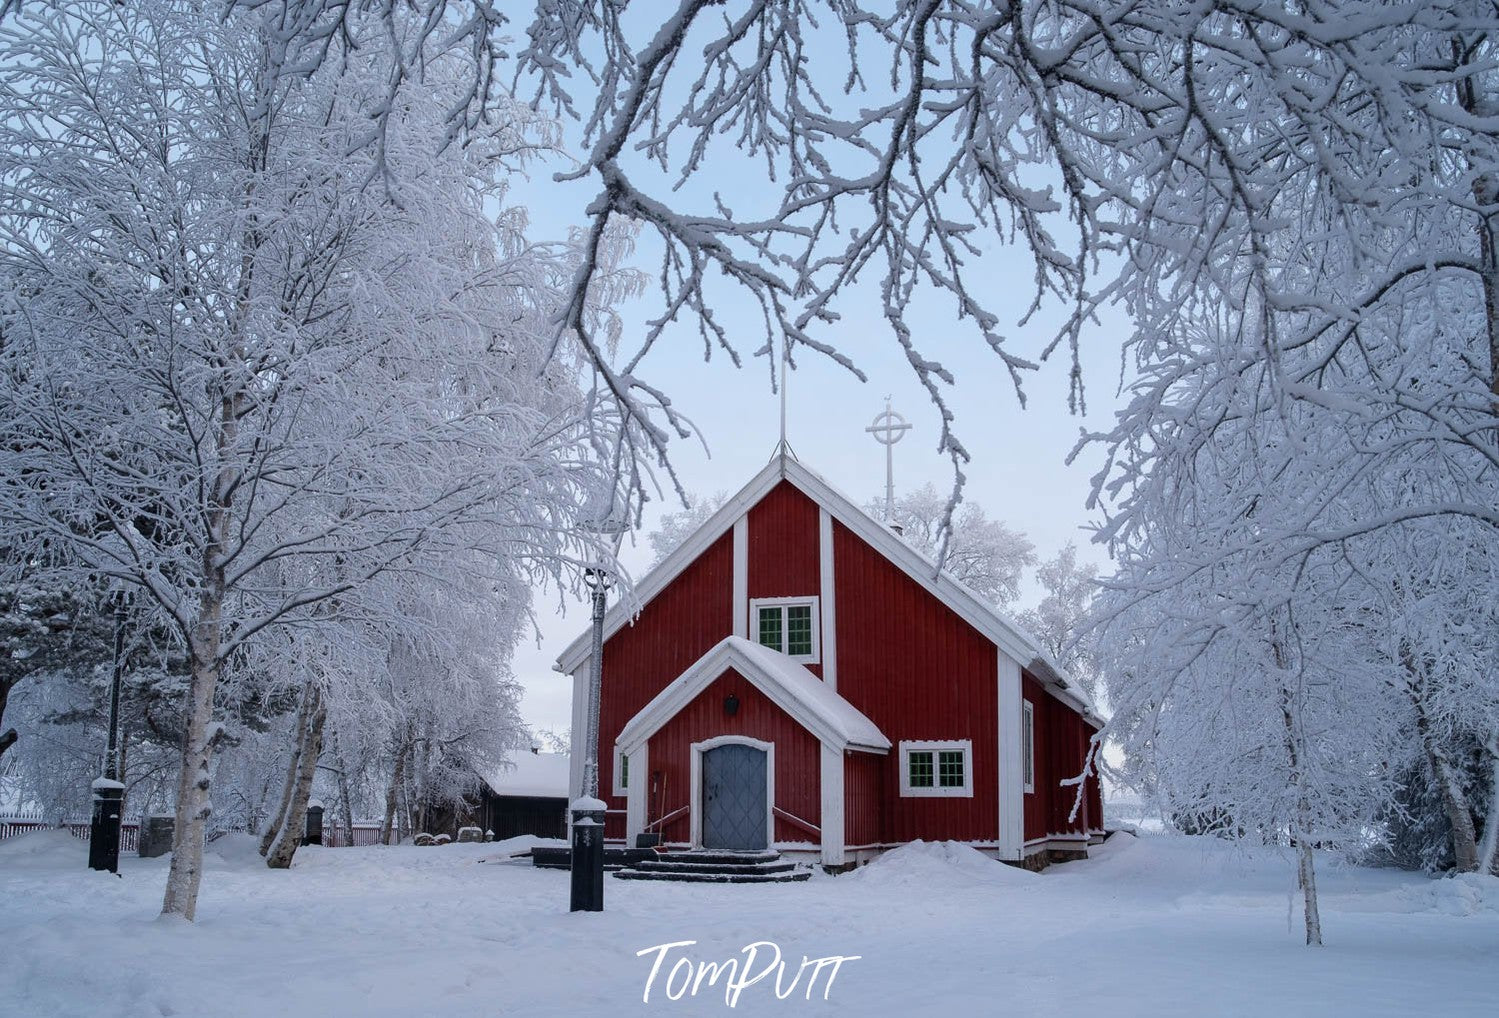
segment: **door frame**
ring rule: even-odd
[[[772,848],[775,843],[774,830],[775,743],[737,735],[724,735],[691,744],[690,777],[690,830],[691,848],[699,850],[702,846],[702,757],[705,752],[726,745],[743,745],[766,752],[766,849]]]

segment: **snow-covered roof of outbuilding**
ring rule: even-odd
[[[1050,658],[1035,637],[1009,617],[873,517],[856,502],[793,457],[778,455],[694,532],[635,584],[634,591],[608,610],[605,620],[605,640],[631,621],[635,612],[663,589],[781,481],[785,479],[969,623],[1097,727],[1105,723],[1087,693]],[[571,674],[581,666],[590,652],[590,632],[584,631],[558,656],[556,670]]]
[[[627,750],[641,744],[729,668],[733,668],[796,721],[819,738],[840,748],[853,748],[879,752],[888,751],[892,743],[871,720],[800,663],[779,652],[741,637],[729,636],[718,643],[649,702],[622,730],[616,742]]]
[[[484,770],[480,776],[496,796],[547,798],[567,798],[569,790],[570,757],[565,753],[533,752],[510,753],[503,763]]]

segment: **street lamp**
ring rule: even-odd
[[[603,634],[608,592],[615,579],[607,565],[599,564],[586,568],[584,577],[592,595],[592,635],[586,728],[584,739],[583,783],[579,798],[571,804],[571,911],[603,911],[604,827],[606,804],[599,797],[599,740]],[[616,556],[628,523],[611,514],[598,514],[578,525],[581,530],[612,539],[612,551]]]
[[[114,612],[114,654],[108,726],[107,747],[103,776],[92,783],[93,809],[91,820],[88,864],[91,869],[118,873],[120,831],[124,784],[120,781],[119,754],[117,736],[120,693],[124,666],[125,609],[123,600],[118,600]]]

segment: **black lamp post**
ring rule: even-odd
[[[603,632],[608,593],[614,578],[606,566],[597,565],[585,570],[585,580],[591,592],[592,608],[592,645],[588,691],[589,697],[584,746],[583,784],[580,797],[571,803],[571,911],[603,911],[604,827],[606,805],[599,797],[599,722],[601,691]],[[611,516],[597,518],[582,525],[583,530],[613,537],[615,554],[627,525]]]
[[[108,723],[107,748],[103,776],[92,783],[93,798],[89,848],[89,865],[91,869],[118,873],[119,848],[124,785],[120,780],[118,737],[118,720],[120,693],[125,659],[124,651],[125,613],[123,602],[117,602],[114,615],[115,629],[113,670]]]

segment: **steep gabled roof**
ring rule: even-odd
[[[871,720],[805,667],[782,653],[740,637],[729,636],[718,643],[659,693],[625,725],[616,741],[622,747],[642,744],[729,668],[734,669],[813,735],[840,750],[850,748],[888,752],[891,742]]]
[[[635,585],[634,598],[622,600],[606,613],[604,635],[606,640],[632,620],[632,605],[645,605],[703,553],[782,480],[788,481],[836,520],[876,550],[1021,665],[1094,724],[1104,724],[1086,692],[1049,658],[1037,640],[1017,623],[917,550],[816,473],[795,459],[782,455],[775,457],[737,493]],[[570,675],[586,660],[590,649],[589,632],[585,630],[559,655],[555,668]]]

